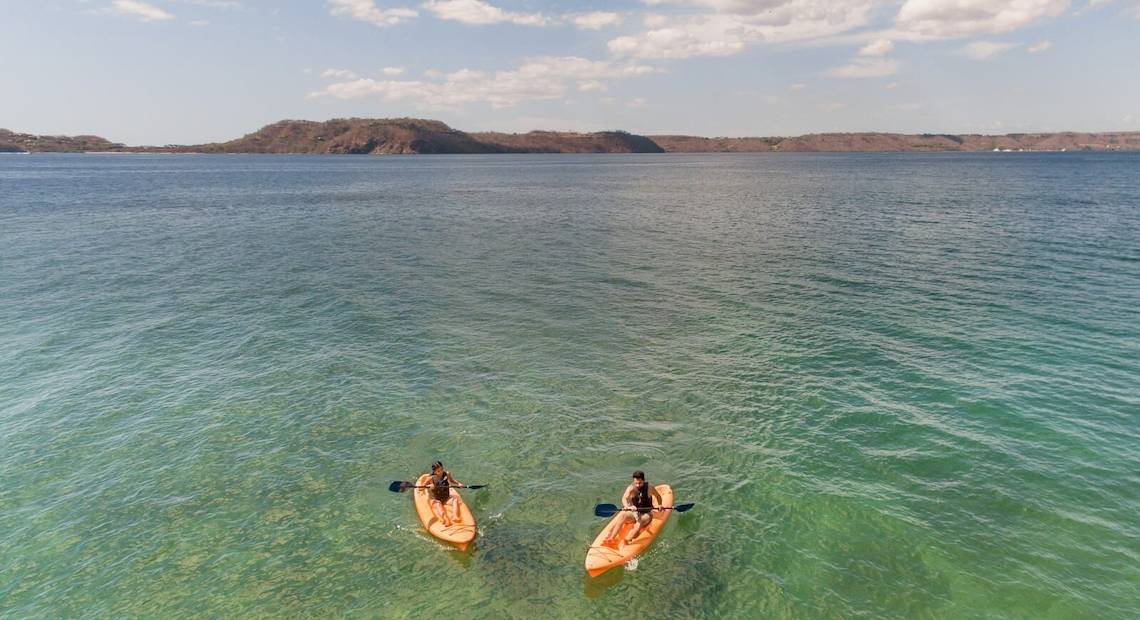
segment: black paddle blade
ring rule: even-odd
[[[480,489],[484,488],[489,485],[483,484],[479,484],[475,485],[467,485],[461,488],[476,490],[474,489]]]
[[[594,511],[595,516],[600,517],[609,517],[614,515],[621,511],[619,507],[613,504],[599,504],[595,506]]]
[[[390,492],[401,493],[406,491],[410,486],[414,486],[410,483],[401,481],[392,481],[388,488]]]
[[[682,504],[673,506],[673,510],[676,512],[685,512],[691,509],[695,506],[695,503],[688,503],[686,504]]]

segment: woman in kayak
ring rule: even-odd
[[[632,473],[632,482],[626,489],[622,497],[625,519],[613,521],[605,538],[606,543],[612,542],[625,521],[634,521],[634,526],[630,533],[623,541],[626,545],[631,543],[652,520],[651,513],[654,509],[654,499],[657,506],[662,506],[662,499],[658,491],[645,480],[645,475],[643,471],[637,470]]]
[[[431,464],[432,473],[427,482],[430,504],[432,511],[443,523],[445,527],[451,527],[451,520],[447,513],[449,507],[452,514],[458,515],[458,507],[456,499],[450,492],[450,487],[462,488],[464,485],[455,479],[448,471],[444,470],[441,461],[437,460]]]

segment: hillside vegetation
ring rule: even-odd
[[[1030,151],[1093,150],[1140,150],[1140,132],[1079,133],[1075,132],[992,135],[963,134],[827,133],[788,137],[705,137],[678,135],[642,136],[619,131],[589,133],[533,131],[527,133],[463,132],[436,120],[405,118],[383,119],[349,118],[322,122],[289,120],[274,123],[242,137],[227,142],[156,147],[129,147],[95,136],[39,136],[0,130],[0,152],[78,152],[367,154],[602,153],[721,152],[902,152],[1019,150]]]

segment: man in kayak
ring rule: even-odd
[[[662,498],[655,488],[646,481],[644,471],[637,470],[632,473],[632,482],[626,489],[622,497],[625,518],[616,520],[612,522],[605,538],[606,543],[613,542],[623,524],[628,521],[634,521],[634,526],[630,533],[623,541],[626,545],[631,543],[652,520],[651,513],[654,509],[654,499],[657,506],[662,506]]]
[[[431,464],[432,473],[427,483],[430,505],[433,512],[443,523],[446,528],[452,525],[448,512],[449,507],[452,514],[459,515],[456,497],[449,492],[451,487],[463,487],[464,485],[455,479],[448,471],[444,470],[441,461],[437,460]]]

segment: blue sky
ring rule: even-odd
[[[345,116],[437,118],[464,130],[605,129],[704,135],[786,135],[830,131],[972,132],[1140,130],[1140,0],[650,0],[611,2],[561,2],[529,0],[0,0],[0,84],[0,127],[38,133],[91,133],[131,144],[193,143],[233,138],[282,118],[322,120]]]

